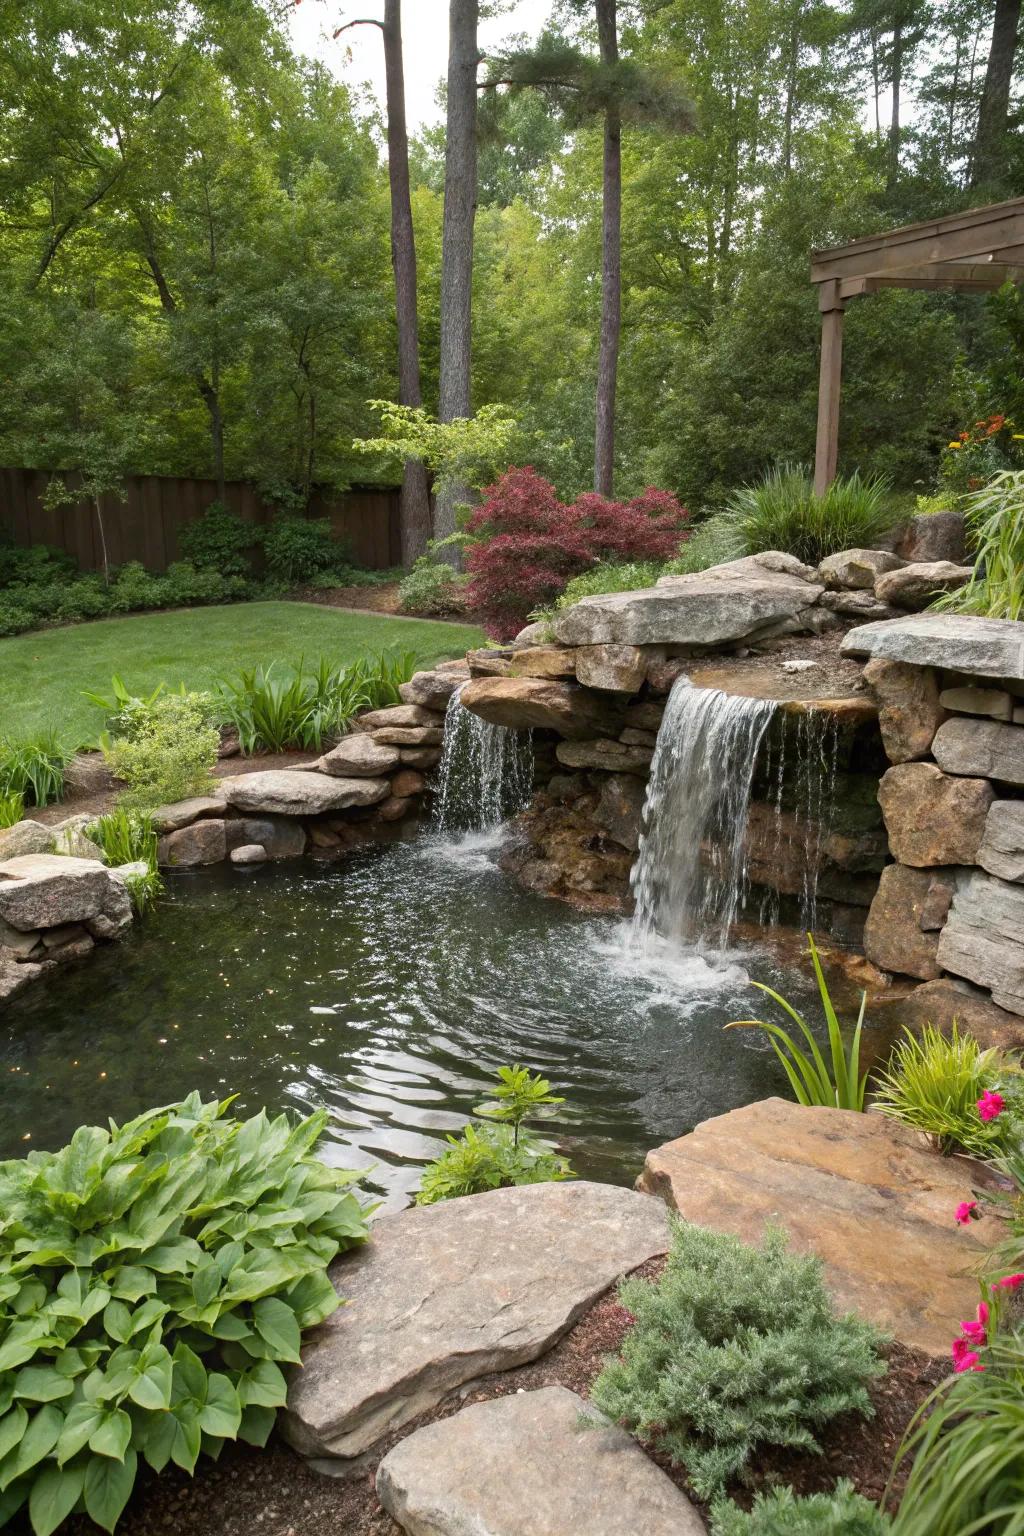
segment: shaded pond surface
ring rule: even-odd
[[[496,868],[494,836],[474,835],[457,842],[432,838],[364,853],[339,865],[298,862],[243,871],[228,867],[170,878],[165,900],[127,939],[27,990],[7,1009],[0,1032],[0,1157],[62,1145],[80,1123],[126,1118],[197,1088],[207,1097],[237,1094],[239,1111],[327,1108],[330,1119],[321,1152],[336,1164],[369,1169],[366,1183],[394,1207],[407,1203],[422,1169],[486,1094],[488,1072],[517,1060],[547,1074],[568,1102],[547,1129],[585,1176],[628,1184],[636,1177],[647,1149],[709,1117],[786,1087],[764,1040],[750,1032],[722,1033],[726,1021],[764,1012],[749,977],[770,982],[796,1002],[810,1000],[806,971],[758,950],[737,950],[722,958],[656,950],[642,959],[629,954],[625,927],[616,919],[593,919],[521,890]]]

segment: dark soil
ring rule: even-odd
[[[400,1529],[380,1507],[372,1485],[378,1460],[400,1439],[421,1425],[450,1416],[467,1404],[559,1383],[586,1398],[605,1357],[618,1351],[630,1320],[612,1292],[603,1297],[550,1352],[531,1365],[480,1379],[383,1442],[373,1460],[356,1479],[339,1481],[314,1472],[276,1436],[264,1451],[229,1444],[217,1463],[201,1462],[194,1481],[172,1468],[158,1478],[145,1469],[118,1529],[119,1536],[295,1536],[401,1536]],[[729,1490],[747,1506],[755,1489],[777,1483],[792,1485],[800,1494],[830,1489],[840,1477],[848,1477],[860,1492],[877,1501],[883,1495],[904,1430],[919,1405],[945,1373],[941,1363],[896,1344],[889,1353],[889,1373],[871,1389],[876,1417],[866,1421],[850,1415],[836,1421],[822,1437],[823,1454],[772,1452],[755,1461],[749,1488]],[[67,1523],[68,1536],[95,1536],[95,1528],[81,1517]],[[654,1458],[683,1490],[689,1492],[683,1475],[657,1452]],[[635,1273],[652,1277],[661,1271],[663,1260],[653,1260]]]
[[[767,642],[743,655],[711,656],[694,661],[686,670],[696,686],[722,687],[729,692],[784,701],[865,696],[861,662],[841,655],[840,646],[848,630],[845,625],[819,636],[791,636]],[[812,666],[794,671],[785,670],[784,662],[810,661]]]
[[[403,614],[399,607],[399,581],[391,581],[326,589],[302,588],[288,594],[292,600],[312,603],[349,610],[367,611],[397,617],[416,618],[420,623],[432,619],[441,622],[468,623],[465,608],[456,608],[447,613],[426,616]]]

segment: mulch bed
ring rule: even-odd
[[[399,617],[414,618],[422,622],[432,619],[441,622],[468,623],[473,622],[462,607],[448,613],[426,616],[402,614],[399,604],[399,582],[395,581],[324,589],[301,588],[289,593],[289,599],[349,610],[358,610]]]
[[[276,1436],[264,1451],[229,1444],[216,1464],[204,1460],[194,1481],[172,1467],[159,1478],[144,1469],[118,1530],[119,1536],[333,1536],[401,1536],[400,1529],[378,1504],[373,1484],[377,1461],[400,1439],[422,1425],[451,1415],[467,1404],[560,1383],[585,1398],[606,1356],[617,1352],[630,1322],[612,1292],[606,1295],[540,1360],[518,1369],[481,1378],[383,1442],[364,1471],[353,1480],[336,1480],[314,1472]],[[822,1437],[823,1455],[777,1451],[757,1459],[752,1468],[749,1488],[729,1490],[747,1507],[756,1488],[789,1483],[799,1494],[827,1490],[841,1477],[849,1478],[860,1492],[877,1501],[882,1498],[904,1430],[920,1404],[945,1373],[943,1363],[895,1344],[889,1352],[889,1372],[870,1390],[876,1417],[865,1421],[851,1414],[835,1421]],[[66,1525],[70,1536],[95,1536],[95,1527],[79,1516]],[[683,1475],[658,1453],[654,1458],[681,1488],[688,1492]],[[665,1263],[658,1258],[635,1272],[653,1278]]]

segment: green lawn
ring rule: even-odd
[[[275,661],[293,665],[303,656],[314,663],[322,653],[339,663],[387,648],[414,651],[425,666],[483,643],[482,631],[470,626],[348,612],[313,604],[279,601],[163,612],[87,623],[0,640],[0,734],[20,737],[52,726],[69,746],[95,735],[100,725],[98,711],[81,696],[84,689],[106,693],[116,671],[133,690],[150,690],[162,681],[173,686],[183,679],[189,688],[203,689],[244,667]]]

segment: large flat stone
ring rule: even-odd
[[[948,1355],[952,1321],[972,1315],[977,1302],[977,1280],[969,1271],[985,1248],[971,1230],[958,1230],[953,1217],[955,1206],[989,1178],[982,1165],[938,1155],[915,1133],[878,1114],[805,1107],[779,1099],[768,1099],[703,1123],[690,1134],[648,1153],[640,1185],[667,1200],[685,1219],[757,1243],[768,1223],[784,1225],[795,1249],[816,1254],[824,1262],[826,1282],[837,1303],[869,1319],[907,1345],[937,1355]]]
[[[1024,1015],[1024,887],[1001,880],[987,873],[976,871],[957,888],[946,924],[939,938],[937,957],[942,968],[990,990],[995,1004],[1017,1015]]]
[[[362,714],[356,722],[360,729],[375,731],[382,728],[395,728],[438,727],[443,726],[443,711],[438,711],[416,704],[402,704],[389,706]]]
[[[515,650],[508,675],[550,678],[574,678],[576,671],[576,651],[572,648],[553,645],[538,645]]]
[[[385,798],[389,791],[387,780],[371,778],[342,778],[309,771],[285,770],[265,770],[224,780],[225,796],[229,804],[241,810],[303,816],[373,804]]]
[[[364,732],[354,732],[346,737],[317,761],[317,770],[335,777],[383,777],[398,765],[400,756],[398,748],[376,741],[371,734]]]
[[[561,613],[555,621],[556,638],[569,645],[667,645],[707,647],[751,637],[775,629],[782,621],[791,620],[818,601],[825,588],[786,568],[776,568],[761,563],[768,555],[729,563],[698,574],[667,578],[652,588],[588,597]]]
[[[101,915],[114,899],[109,872],[101,862],[59,855],[41,853],[18,856],[0,864],[0,917],[21,932],[89,921]]]
[[[977,861],[986,871],[1004,880],[1019,883],[1024,882],[1024,801],[995,800],[990,807],[985,825],[983,838],[978,852]]]
[[[435,1405],[463,1382],[533,1360],[556,1341],[595,1299],[626,1272],[668,1248],[668,1218],[664,1207],[626,1189],[587,1182],[565,1182],[506,1189],[412,1209],[375,1221],[370,1243],[333,1264],[331,1278],[348,1303],[309,1336],[303,1350],[303,1369],[294,1375],[282,1427],[293,1445],[306,1456],[321,1458],[357,1458],[388,1432]]]
[[[624,712],[620,705],[601,695],[565,681],[525,677],[486,677],[474,679],[461,690],[460,698],[462,706],[491,723],[515,729],[551,729],[568,738],[581,739],[617,735],[624,722]]]
[[[1024,786],[1024,730],[1021,726],[980,719],[953,718],[946,721],[937,731],[932,747],[933,754],[940,767],[952,774],[990,777],[1009,784]]]
[[[590,1411],[583,1399],[560,1385],[472,1404],[443,1421],[423,1427],[398,1444],[379,1465],[376,1482],[380,1502],[410,1536],[639,1536],[704,1536],[705,1525],[686,1497],[623,1429],[593,1415],[591,1424],[580,1422]]]
[[[877,599],[892,605],[915,610],[925,608],[939,595],[956,589],[966,584],[971,578],[972,568],[944,560],[911,563],[879,575],[874,584],[874,592]]]
[[[182,801],[162,806],[151,813],[151,819],[155,830],[160,833],[172,833],[188,826],[202,818],[223,816],[226,800],[219,790],[208,795],[190,797]]]
[[[921,867],[976,863],[995,791],[987,779],[947,775],[930,762],[906,762],[891,767],[881,779],[878,794],[893,856],[901,864]]]
[[[841,645],[842,654],[854,656],[867,655],[989,678],[1024,681],[1024,625],[1014,621],[950,614],[922,614],[860,626],[848,632]]]

